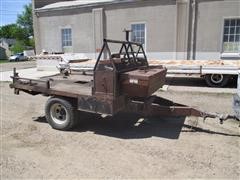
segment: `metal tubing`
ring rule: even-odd
[[[118,43],[123,44],[121,43],[127,44],[131,43],[132,44],[140,46],[142,44],[140,43],[129,41],[123,41],[115,40],[107,39],[103,39],[107,42],[112,43]]]
[[[166,99],[155,96],[151,96],[145,100],[131,100],[128,105],[126,109],[127,112],[130,112],[142,115],[147,117],[150,116],[193,116],[205,118],[218,118],[220,121],[220,123],[230,118],[236,118],[234,117],[236,116],[213,113],[208,113],[198,110],[194,108],[190,107],[180,104],[175,103]]]

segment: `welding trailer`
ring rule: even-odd
[[[14,89],[15,94],[19,94],[20,91],[33,95],[41,94],[50,97],[46,104],[45,108],[46,118],[49,124],[54,128],[60,130],[68,130],[73,128],[78,119],[76,115],[77,111],[84,112],[95,113],[103,115],[113,116],[122,112],[127,112],[139,114],[144,117],[155,116],[196,116],[206,118],[208,117],[213,118],[219,117],[220,122],[234,117],[229,115],[222,115],[214,113],[206,113],[185,105],[176,103],[152,94],[164,85],[167,69],[161,66],[150,66],[143,48],[142,44],[128,41],[121,41],[104,39],[104,43],[94,68],[93,75],[93,80],[89,80],[87,76],[84,78],[80,78],[80,75],[66,73],[65,75],[59,75],[39,80],[29,79],[20,77],[14,68],[13,81],[9,86]],[[112,53],[113,49],[116,53]]]

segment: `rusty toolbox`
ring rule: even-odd
[[[150,96],[157,90],[163,86],[165,82],[165,78],[167,70],[161,66],[155,67],[154,68],[150,66],[148,67],[139,69],[123,73],[120,77],[121,84],[121,88],[122,92],[130,97],[146,97]]]

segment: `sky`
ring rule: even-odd
[[[8,24],[15,23],[17,18],[17,15],[22,13],[21,12],[24,10],[24,5],[28,4],[32,1],[30,0],[0,0],[0,26],[2,26]]]

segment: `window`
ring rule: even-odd
[[[232,52],[230,53],[240,52],[240,18],[238,19],[225,19],[224,22],[224,27],[223,44],[223,52]]]
[[[62,29],[62,46],[64,47],[68,46],[72,46],[72,30],[69,28],[65,28],[67,29]]]
[[[145,24],[141,23],[142,24],[132,24],[131,27],[132,32],[131,35],[131,41],[140,43],[145,44]]]

